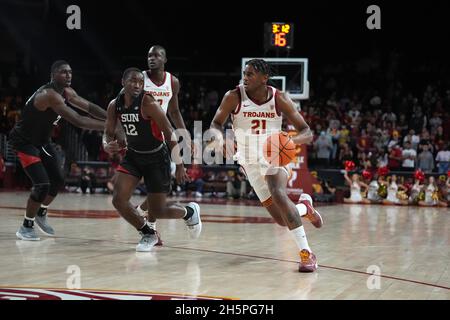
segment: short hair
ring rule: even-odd
[[[143,72],[139,69],[135,67],[129,67],[131,68],[127,68],[123,73],[122,78],[123,80],[127,79],[128,75],[132,72],[142,73]]]
[[[52,73],[56,72],[59,68],[60,67],[63,65],[68,65],[70,64],[66,61],[64,60],[58,60],[54,62],[51,67],[51,73]]]
[[[246,65],[252,66],[256,71],[269,76],[271,75],[271,69],[269,65],[265,60],[261,59],[252,59],[248,61],[247,60]]]
[[[160,45],[153,45],[149,50],[149,52],[151,48],[153,48],[164,53],[164,56],[167,57],[166,50],[165,48]]]

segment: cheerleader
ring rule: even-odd
[[[408,201],[404,199],[399,199],[397,195],[399,191],[399,189],[401,189],[406,192],[406,188],[402,185],[397,185],[397,178],[396,174],[391,176],[391,181],[388,186],[387,191],[387,198],[382,201],[383,204],[387,204],[392,205],[390,204],[407,205]]]
[[[432,206],[447,207],[447,203],[439,200],[438,189],[435,180],[434,176],[430,176],[428,180],[428,184],[425,188],[425,199],[422,201],[418,202],[419,206],[426,206],[430,207]]]
[[[384,182],[381,176],[377,178],[379,179],[373,179],[368,186],[367,199],[370,203],[380,203],[382,202],[382,198],[379,193],[380,185]]]
[[[422,184],[420,179],[415,179],[414,185],[411,187],[410,194],[408,200],[409,204],[412,205],[417,205],[420,199],[419,195],[423,192],[423,189],[424,185]]]
[[[347,183],[350,187],[350,198],[344,198],[344,203],[370,203],[370,201],[366,199],[363,199],[362,195],[361,194],[361,186],[368,190],[368,186],[364,182],[360,181],[359,175],[355,173],[356,174],[353,174],[351,180],[349,177],[347,171],[345,171],[344,176],[345,179]]]

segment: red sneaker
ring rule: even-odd
[[[312,272],[316,271],[318,266],[316,256],[311,252],[305,249],[304,249],[300,251],[299,256],[300,254],[299,272]]]
[[[305,217],[310,220],[311,223],[317,228],[321,228],[323,224],[323,220],[319,212],[314,208],[312,204],[313,202],[311,196],[305,193],[304,193],[300,196],[298,204],[299,203],[303,204],[305,205],[307,209],[307,214],[303,217]]]

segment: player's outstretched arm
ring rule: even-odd
[[[79,115],[79,114],[66,105],[63,99],[60,95],[53,91],[46,92],[46,101],[50,107],[58,114],[63,118],[68,121],[75,126],[85,129],[96,130],[104,130],[104,121],[100,121],[92,118]]]
[[[313,135],[308,124],[307,124],[302,116],[298,111],[294,103],[287,94],[280,92],[276,95],[276,103],[279,109],[290,121],[294,126],[299,133],[291,139],[297,144],[309,144],[313,139]]]
[[[99,106],[85,99],[78,95],[74,89],[69,87],[64,89],[66,98],[70,104],[79,109],[87,113],[93,117],[101,120],[105,120],[107,115],[106,116],[106,111]]]

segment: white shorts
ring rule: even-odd
[[[266,207],[272,203],[271,194],[269,190],[268,184],[266,180],[266,176],[272,173],[276,173],[279,169],[283,170],[287,175],[288,179],[291,175],[289,169],[285,167],[269,167],[262,164],[240,164],[242,168],[243,168],[248,180],[253,188],[261,203]]]

